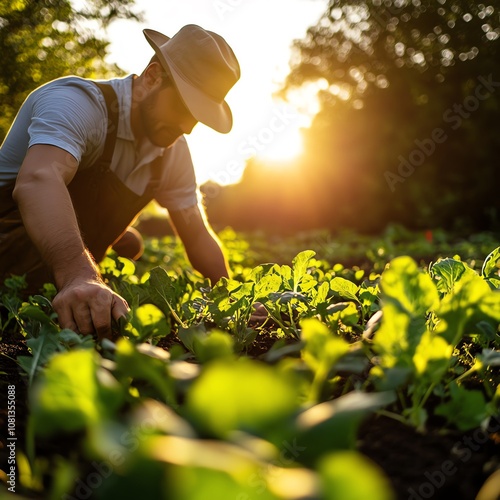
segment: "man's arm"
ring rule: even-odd
[[[221,246],[216,236],[210,227],[202,210],[198,205],[185,210],[169,212],[172,223],[176,232],[182,240],[189,260],[193,267],[210,280],[214,284],[222,277],[229,277],[229,268],[221,248]]]
[[[109,335],[111,331],[111,316],[117,319],[127,313],[128,307],[125,300],[116,294],[102,282],[98,268],[83,243],[67,186],[75,174],[78,167],[78,161],[62,149],[49,145],[35,145],[29,148],[19,173],[13,195],[19,207],[25,228],[40,252],[44,261],[53,272],[58,292],[53,302],[54,309],[58,314],[61,327],[72,329],[84,334],[97,332],[99,336]]]

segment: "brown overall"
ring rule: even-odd
[[[159,181],[161,157],[153,163],[153,175],[143,195],[138,195],[130,190],[110,169],[116,138],[118,119],[118,103],[116,93],[110,85],[96,83],[105,97],[108,114],[108,129],[103,153],[93,165],[82,171],[78,171],[68,186],[69,191],[84,243],[93,256],[96,262],[101,262],[107,250],[126,230],[133,222],[143,208],[152,200]],[[11,274],[26,275],[29,293],[34,293],[46,282],[54,281],[50,271],[43,263],[40,254],[26,232],[17,206],[12,198],[13,184],[0,189],[0,284]]]

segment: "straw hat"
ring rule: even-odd
[[[231,131],[233,120],[231,111],[224,97],[240,77],[240,69],[239,64],[231,48],[223,38],[215,33],[206,30],[196,25],[186,25],[171,38],[151,29],[142,30],[145,36],[157,55],[163,67],[171,77],[185,104],[195,119],[221,133],[226,133]]]

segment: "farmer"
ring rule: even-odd
[[[116,320],[128,313],[127,302],[104,284],[96,265],[112,244],[122,254],[132,257],[140,256],[142,240],[138,232],[129,227],[146,204],[153,199],[168,210],[172,224],[183,243],[188,257],[195,268],[214,283],[228,274],[228,268],[220,246],[199,205],[194,170],[185,137],[199,121],[221,133],[228,133],[232,127],[232,114],[224,98],[240,77],[240,68],[233,51],[222,37],[195,25],[187,25],[171,38],[148,28],[144,33],[155,54],[141,75],[98,82],[76,77],[61,78],[43,85],[30,94],[22,106],[0,150],[0,281],[12,274],[26,274],[29,289],[36,291],[44,282],[53,280],[58,291],[53,303],[61,327],[101,337],[111,334],[112,317]]]

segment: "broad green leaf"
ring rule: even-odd
[[[456,283],[464,276],[477,273],[463,262],[450,258],[445,259],[440,259],[430,267],[430,275],[434,278],[438,290],[444,294],[446,294],[452,291]]]
[[[302,357],[308,366],[315,372],[319,371],[326,374],[341,357],[349,351],[349,345],[339,337],[334,335],[325,325],[316,319],[310,318],[301,321],[301,339],[304,343],[302,350]]]
[[[165,303],[171,311],[179,296],[179,291],[178,291],[173,278],[169,276],[165,269],[161,267],[155,267],[150,271],[149,284],[153,298],[155,298],[158,302],[156,305],[160,306]],[[159,307],[164,311],[166,309]]]
[[[311,369],[314,375],[309,394],[309,401],[316,402],[320,397],[321,387],[326,380],[330,371],[338,360],[349,351],[349,347],[347,343],[339,337],[335,335],[322,323],[316,319],[311,318],[301,321],[301,340],[305,343],[301,353],[303,360]]]
[[[114,414],[123,401],[123,390],[114,378],[107,371],[105,376],[99,375],[100,369],[98,361],[98,355],[92,350],[76,350],[55,355],[49,362],[39,379],[36,380],[31,396],[32,413],[36,431],[43,435],[50,435],[83,430],[99,423]]]
[[[316,279],[312,276],[309,274],[304,274],[301,279],[300,284],[298,288],[302,293],[307,294],[307,293],[311,294],[312,290],[313,290],[317,287],[318,283]]]
[[[194,344],[195,353],[198,360],[202,363],[206,363],[218,359],[223,359],[230,360],[234,358],[234,339],[228,334],[221,331],[212,330],[207,336],[201,337],[195,337]]]
[[[147,337],[158,336],[165,336],[170,333],[170,325],[167,321],[163,312],[156,306],[152,304],[144,304],[133,309],[130,322],[139,334],[140,341],[144,341]]]
[[[454,424],[460,431],[467,431],[479,427],[488,415],[488,407],[482,392],[478,390],[468,390],[452,382],[450,386],[450,401],[443,403],[436,407],[435,413],[446,418],[450,424]]]
[[[382,292],[382,299],[384,304],[390,302],[395,303],[401,311],[413,316],[422,315],[437,306],[439,299],[436,286],[428,274],[426,274],[420,270],[414,260],[409,257],[398,257],[391,261],[387,269],[383,272],[380,285]]]
[[[234,359],[234,340],[230,335],[224,332],[216,330],[205,331],[204,328],[196,327],[192,327],[187,329],[179,329],[178,335],[182,342],[190,351],[194,353],[199,362],[204,363],[217,359]]]
[[[477,319],[472,323],[476,323],[491,317],[486,313],[490,313],[495,317],[498,313],[500,316],[500,297],[496,292],[492,291],[488,285],[482,278],[477,275],[471,275],[457,283],[453,292],[445,296],[441,302],[439,308],[435,311],[439,321],[436,326],[436,332],[445,338],[448,343],[455,346],[466,333],[475,333],[475,328],[465,328],[473,317]]]
[[[260,301],[267,298],[270,293],[275,293],[280,291],[282,286],[282,280],[280,276],[273,273],[263,277],[256,283],[255,288],[255,300]]]
[[[137,319],[142,327],[146,327],[154,325],[160,322],[165,319],[164,314],[159,309],[159,308],[152,304],[145,304],[140,306],[135,309],[134,314]]]
[[[293,291],[297,292],[300,283],[307,272],[309,263],[312,258],[317,254],[311,250],[306,250],[301,252],[294,258],[292,262],[293,266]]]
[[[323,490],[321,497],[325,500],[394,500],[396,497],[384,472],[373,462],[357,451],[341,451],[324,456],[320,461],[317,466]]]
[[[269,275],[273,275],[272,271],[275,265],[276,264],[270,263],[262,264],[257,266],[252,269],[248,277],[248,281],[255,281],[253,282],[258,283],[263,279]]]
[[[25,319],[29,319],[33,320],[38,321],[43,324],[48,324],[52,323],[51,317],[42,310],[39,306],[31,304],[26,303],[21,306],[18,312],[19,316]]]
[[[286,265],[276,265],[275,268],[279,275],[281,276],[283,284],[287,290],[293,290],[292,269],[290,266]]]
[[[430,380],[434,383],[439,382],[444,375],[449,365],[453,351],[453,347],[449,344],[441,337],[427,331],[422,337],[421,341],[417,347],[413,360],[418,376]]]
[[[174,403],[173,383],[169,376],[167,366],[169,359],[169,354],[165,351],[149,344],[145,344],[133,345],[127,338],[121,338],[116,345],[116,365],[118,373],[122,376],[142,380],[148,382],[156,390],[156,394],[162,398],[162,400],[168,403]]]
[[[224,437],[234,430],[245,430],[259,434],[264,432],[267,427],[275,425],[282,419],[291,415],[298,408],[298,390],[292,378],[279,371],[278,367],[265,365],[242,357],[239,361],[231,362],[226,360],[216,361],[205,366],[204,370],[187,395],[186,410],[198,426],[215,436]]]
[[[498,247],[489,254],[486,258],[483,264],[481,274],[494,288],[500,288],[500,247]]]
[[[403,368],[405,367],[413,369],[413,357],[420,342],[422,337],[426,331],[425,318],[423,315],[412,316],[401,310],[395,302],[389,302],[382,307],[383,314],[380,326],[374,337],[374,349],[380,356],[380,363],[383,368],[389,368],[396,367]]]
[[[316,289],[316,293],[313,296],[311,303],[312,306],[317,306],[326,302],[330,288],[329,284],[328,282],[324,282]]]
[[[357,295],[359,288],[357,285],[350,281],[340,277],[334,277],[330,282],[330,288],[336,295],[344,300],[350,300],[359,303]]]

